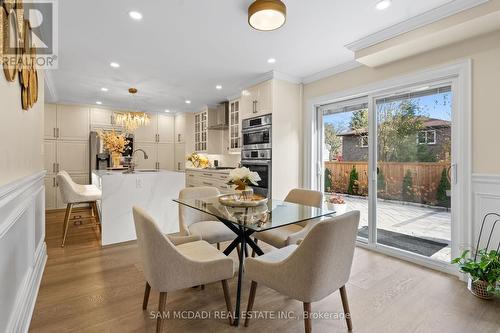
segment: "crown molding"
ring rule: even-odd
[[[355,60],[352,60],[347,62],[327,69],[311,75],[307,76],[302,79],[302,83],[307,84],[323,79],[327,77],[335,75],[353,69],[357,68],[363,65]]]
[[[402,22],[389,27],[367,36],[344,46],[354,52],[358,51],[416,29],[433,23],[447,17],[483,4],[492,0],[455,0],[451,2],[408,19]]]

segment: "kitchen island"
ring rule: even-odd
[[[179,191],[185,187],[185,173],[162,170],[137,170],[133,173],[125,173],[121,171],[94,170],[92,174],[92,183],[102,190],[102,200],[98,204],[101,215],[102,233],[101,245],[109,245],[137,239],[133,220],[132,209],[134,205],[141,207],[156,220],[160,229],[166,234],[179,231],[178,212],[178,205],[171,200],[178,197]]]

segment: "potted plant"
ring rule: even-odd
[[[464,251],[461,256],[452,260],[452,264],[458,264],[460,271],[467,274],[469,278],[468,283],[468,289],[476,296],[483,299],[490,299],[496,296],[500,296],[500,253],[494,250],[488,251],[484,249],[478,252],[479,261],[472,258],[468,257],[469,251]]]
[[[258,185],[258,183],[261,179],[257,172],[253,172],[249,169],[245,167],[237,168],[230,171],[228,185],[236,185],[235,190],[239,192],[244,200],[249,199],[253,196],[253,190],[250,186],[249,187],[250,183],[254,185]]]
[[[345,213],[347,209],[347,205],[344,199],[341,195],[337,194],[334,194],[329,197],[327,197],[326,201],[328,209],[336,212],[337,216]]]
[[[122,154],[128,149],[127,145],[130,141],[126,139],[126,133],[117,134],[114,129],[111,131],[102,131],[98,132],[99,137],[103,142],[103,148],[111,155],[112,165],[113,168],[120,168]]]

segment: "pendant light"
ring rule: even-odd
[[[256,0],[249,6],[248,11],[248,22],[250,26],[257,30],[268,31],[275,30],[283,26],[286,20],[286,5],[282,1],[278,0]]]
[[[150,119],[149,115],[144,112],[116,112],[114,113],[116,124],[123,126],[127,133],[131,133],[135,131],[138,127],[142,126],[146,126],[150,123]],[[135,97],[138,91],[136,88],[131,88],[127,91],[130,93],[132,100],[132,105],[137,106],[136,102]]]

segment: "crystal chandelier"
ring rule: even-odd
[[[150,123],[150,119],[149,115],[144,112],[116,112],[114,113],[116,124],[123,126],[126,132],[133,132],[140,126],[145,126]],[[134,99],[137,92],[137,88],[131,88],[128,90],[132,97]],[[134,105],[136,104],[134,100]]]

